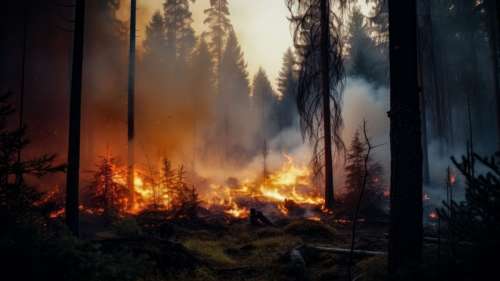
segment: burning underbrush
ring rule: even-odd
[[[125,166],[120,165],[111,156],[101,157],[93,173],[93,180],[82,190],[80,210],[86,214],[112,216],[137,215],[152,211],[164,212],[168,217],[186,217],[222,215],[230,219],[244,219],[250,216],[251,209],[258,209],[273,218],[288,217],[318,220],[323,212],[322,207],[323,199],[312,180],[313,176],[309,166],[296,164],[290,156],[285,155],[283,163],[278,169],[265,175],[257,176],[253,179],[243,179],[229,178],[222,184],[211,183],[209,179],[203,179],[204,185],[199,188],[191,183],[186,169],[182,166],[175,167],[169,160],[164,159],[158,167],[143,170],[135,168],[133,190],[127,186],[127,170]],[[53,212],[52,217],[64,215],[63,209]],[[50,198],[44,200],[55,200],[58,192],[50,192]]]

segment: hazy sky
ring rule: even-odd
[[[281,68],[282,60],[283,55],[287,48],[292,47],[292,38],[290,26],[287,18],[289,13],[284,0],[229,0],[229,7],[231,15],[230,18],[234,28],[237,33],[248,67],[251,80],[259,67],[263,67],[274,84]],[[141,45],[144,38],[145,27],[150,20],[154,12],[158,10],[162,11],[165,0],[138,0],[138,21],[139,41]],[[205,29],[203,21],[205,19],[204,10],[209,7],[209,0],[196,0],[195,4],[192,4],[191,9],[194,21],[193,26],[199,36]],[[128,20],[129,15],[130,1],[126,0],[122,0],[122,5],[119,13],[120,18]],[[358,0],[357,5],[367,14],[369,14],[370,9],[365,0]]]
[[[272,82],[274,83],[281,67],[282,58],[284,53],[288,47],[292,46],[291,34],[288,19],[287,21],[288,11],[283,0],[230,0],[229,5],[231,14],[230,18],[234,28],[237,33],[248,67],[251,79],[261,65],[265,69]],[[157,10],[161,10],[164,0],[139,0],[138,23],[138,28],[141,35],[139,40],[143,41],[145,27],[152,15]],[[191,7],[194,22],[193,26],[199,35],[205,28],[202,21],[206,18],[203,12],[209,5],[209,0],[198,0]],[[126,19],[128,19],[129,1],[124,1],[120,14]]]

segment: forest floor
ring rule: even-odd
[[[138,253],[146,253],[154,260],[157,267],[164,272],[159,280],[246,280],[250,281],[293,280],[346,280],[348,269],[349,253],[335,252],[321,249],[350,249],[351,237],[351,223],[338,223],[334,219],[318,221],[302,219],[281,219],[273,221],[273,226],[253,226],[247,220],[210,217],[194,220],[174,220],[159,223],[150,216],[130,218],[119,224],[115,223],[113,228],[94,229],[86,234],[87,238],[102,244],[104,250],[116,247],[126,247]],[[379,222],[359,222],[356,245],[356,250],[376,251],[376,255],[369,254],[356,254],[354,258],[353,277],[369,271],[371,276],[383,275],[385,271],[385,257],[380,254],[386,251],[387,224]]]

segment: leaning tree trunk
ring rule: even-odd
[[[65,212],[67,225],[74,235],[79,236],[79,179],[80,145],[81,106],[82,80],[83,56],[84,29],[85,15],[85,0],[76,0],[73,56],[72,75],[70,101],[68,157],[66,203]]]
[[[129,191],[131,195],[131,203],[129,207],[133,206],[135,202],[134,189],[134,169],[135,163],[134,159],[135,153],[134,147],[135,127],[135,78],[136,46],[136,0],[131,0],[130,30],[130,38],[129,61],[128,86],[128,178],[127,182]]]
[[[391,274],[407,271],[421,262],[423,224],[422,223],[422,154],[420,109],[418,87],[417,52],[417,33],[416,0],[389,0],[390,57],[391,93],[390,92],[391,106],[389,115],[391,123],[390,128],[391,160],[391,193],[390,197],[391,213],[391,219],[389,249],[389,270]]]
[[[332,145],[331,128],[330,90],[330,67],[329,44],[330,46],[329,37],[329,15],[330,13],[329,0],[321,0],[321,17],[320,21],[321,35],[320,49],[321,55],[320,54],[321,62],[320,68],[321,74],[321,86],[323,106],[323,114],[324,146],[325,176],[325,209],[332,210],[334,206],[334,194],[333,171]]]

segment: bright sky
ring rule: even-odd
[[[263,67],[274,85],[281,67],[283,55],[287,48],[292,46],[292,38],[290,26],[287,19],[289,12],[285,4],[285,0],[229,0],[229,7],[231,15],[230,18],[237,35],[244,54],[251,80],[259,67]],[[143,41],[144,37],[145,28],[155,11],[162,10],[162,6],[165,0],[138,0],[138,22],[139,40]],[[191,10],[193,14],[193,25],[198,35],[206,29],[203,23],[205,16],[203,11],[209,7],[209,0],[196,0],[195,4],[192,4]],[[130,1],[126,0],[122,0],[122,5],[119,13],[120,18],[127,20],[129,15]],[[365,0],[357,0],[357,5],[367,14],[369,14],[370,9]]]
[[[230,18],[234,28],[237,33],[248,67],[251,79],[261,65],[264,68],[273,83],[275,82],[280,70],[283,55],[287,48],[292,47],[292,41],[289,23],[287,19],[288,13],[284,0],[229,0]],[[154,12],[162,9],[163,0],[139,0],[138,23],[138,30],[141,35],[139,40],[144,39],[144,33],[145,27]],[[203,12],[209,5],[209,0],[198,0],[191,7],[194,21],[193,26],[198,34],[204,31],[205,27],[203,23],[205,16]],[[124,1],[120,13],[124,18],[128,18],[129,5],[128,1]]]

